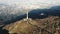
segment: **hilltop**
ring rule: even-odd
[[[44,33],[49,34],[56,34],[60,32],[60,20],[59,22],[60,18],[60,17],[56,16],[49,16],[49,17],[42,19],[36,19],[34,20],[29,18],[28,20],[24,19],[17,21],[13,23],[7,25],[2,28],[8,30],[10,34],[46,34]]]

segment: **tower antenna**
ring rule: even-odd
[[[27,10],[26,18],[28,19],[28,12]]]

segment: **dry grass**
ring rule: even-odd
[[[12,23],[8,25],[7,25],[2,29],[6,29],[9,30],[9,33],[14,34],[59,34],[60,32],[60,17],[56,16],[51,16],[43,19],[31,20],[26,21],[22,20],[18,21],[14,23]],[[27,24],[27,22],[28,22],[28,23]]]

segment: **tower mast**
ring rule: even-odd
[[[28,10],[27,13],[26,17],[28,20]]]

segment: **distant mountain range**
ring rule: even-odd
[[[29,12],[29,17],[35,19],[43,18],[49,16],[60,16],[60,6],[53,6],[55,7],[51,7],[50,9],[36,9]],[[42,13],[45,15],[40,15]]]

